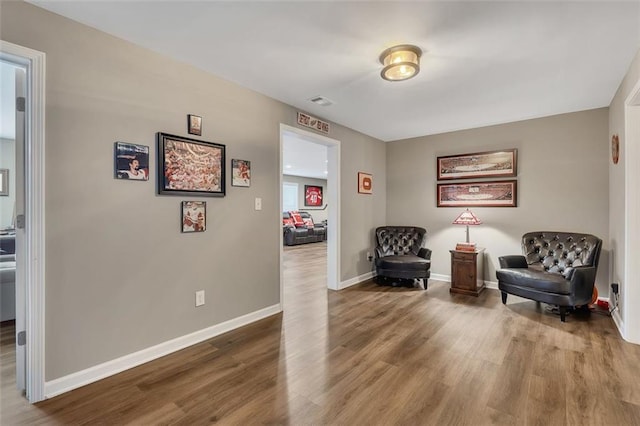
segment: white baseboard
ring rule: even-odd
[[[485,280],[484,282],[487,289],[492,289],[499,290],[498,286],[498,282],[494,281],[489,281]]]
[[[372,279],[375,275],[373,271],[364,274],[341,282],[340,285],[339,290],[345,289],[346,288],[363,282]]]
[[[448,275],[436,274],[432,273],[429,279],[440,281],[451,282],[451,277]]]
[[[44,395],[47,399],[113,375],[177,351],[230,331],[278,313],[282,311],[281,303],[271,306],[183,336],[165,342],[86,369],[45,383]]]
[[[618,309],[616,309],[616,310],[612,312],[611,316],[618,330],[621,337],[626,341],[628,341],[625,336],[624,322],[623,321],[620,315],[620,313]]]

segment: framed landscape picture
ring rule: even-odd
[[[206,202],[202,201],[182,201],[181,206],[181,224],[182,222],[181,232],[185,233],[194,232],[204,232],[206,229]]]
[[[323,204],[323,187],[321,186],[309,185],[305,185],[305,193],[304,206],[310,206],[321,207]]]
[[[149,147],[147,146],[122,142],[116,142],[114,150],[115,152],[115,175],[116,179],[147,181],[149,178]]]
[[[504,181],[479,182],[471,183],[457,183],[437,184],[437,207],[517,207],[517,180],[506,180]]]
[[[477,178],[492,177],[512,177],[517,175],[517,149],[508,149],[510,150],[495,151],[437,157],[438,180]]]
[[[158,132],[157,136],[158,150],[158,193],[168,195],[180,195],[225,197],[225,145],[197,140]]]
[[[232,159],[232,186],[245,187],[250,187],[251,181],[251,165],[250,161],[236,159]]]

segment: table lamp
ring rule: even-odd
[[[478,225],[483,223],[468,209],[466,209],[452,222],[453,224],[466,225],[466,243],[469,243],[469,225]]]

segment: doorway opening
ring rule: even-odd
[[[340,207],[339,203],[340,195],[340,141],[290,126],[281,124],[280,133],[280,191],[279,214],[283,216],[286,207],[297,207],[297,211],[304,212],[306,216],[310,216],[317,228],[325,228],[318,230],[301,231],[302,238],[294,242],[301,242],[300,247],[313,255],[321,254],[326,246],[326,288],[338,290],[340,285],[339,269]],[[284,251],[286,230],[280,223],[280,302],[284,304]],[[310,161],[302,165],[302,160],[296,164],[296,158],[305,158]],[[289,234],[287,241],[291,242],[295,239]],[[288,151],[293,147],[299,155]],[[302,172],[306,168],[308,173]],[[304,173],[308,176],[301,177]],[[310,172],[313,168],[316,172]]]
[[[640,278],[640,265],[633,261],[640,249],[640,196],[637,189],[640,185],[640,80],[638,80],[634,88],[625,101],[625,135],[621,145],[621,156],[624,162],[625,172],[625,226],[624,271],[623,276],[624,281],[620,291],[622,318],[621,330],[624,339],[633,343],[640,344],[640,308],[640,288],[636,284]]]
[[[44,350],[45,287],[44,282],[45,261],[44,226],[44,170],[45,164],[44,143],[45,81],[45,54],[40,52],[0,40],[0,61],[9,66],[6,78],[15,81],[15,91],[2,91],[3,100],[14,105],[15,142],[14,169],[8,172],[9,182],[14,181],[13,189],[15,196],[9,225],[1,225],[7,241],[11,241],[13,252],[14,266],[15,310],[15,339],[13,343],[15,350],[15,393],[22,392],[31,403],[45,399]]]

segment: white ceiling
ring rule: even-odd
[[[204,1],[36,1],[32,3],[203,69],[313,114],[386,141],[608,106],[640,44],[640,9],[638,1],[616,2],[579,1],[545,2],[504,1],[498,2],[305,1],[246,1],[226,2]],[[424,52],[421,72],[416,78],[403,82],[382,81],[378,56],[386,48],[399,43],[417,44]],[[336,102],[328,107],[317,106],[307,100],[320,94]]]
[[[283,174],[323,179],[327,179],[327,147],[323,145],[307,141],[305,139],[293,134],[286,134],[283,138],[283,148],[282,152],[283,158]]]

